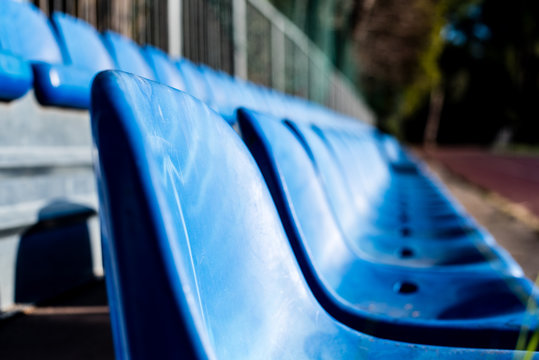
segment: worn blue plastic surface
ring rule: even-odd
[[[152,46],[147,45],[143,49],[144,54],[149,65],[150,65],[156,76],[156,80],[162,83],[180,90],[186,91],[185,81],[179,71],[175,64],[166,53]]]
[[[98,153],[96,168],[99,185],[104,253],[117,359],[174,358],[198,358],[247,359],[260,358],[287,359],[342,358],[404,359],[408,358],[475,359],[483,358],[510,359],[516,354],[511,351],[450,348],[407,344],[374,338],[343,326],[327,314],[313,297],[299,270],[262,177],[244,145],[224,120],[201,103],[181,92],[124,73],[106,72],[98,76],[93,86],[92,115],[93,134]]]
[[[30,67],[32,62],[44,62],[56,64],[61,64],[63,60],[55,38],[47,18],[33,5],[29,3],[10,0],[2,0],[0,6],[0,97],[4,99],[14,99],[23,95],[30,89],[33,79]]]
[[[358,242],[370,241],[371,251],[350,245],[343,235],[328,203],[313,160],[295,132],[281,121],[262,115],[242,111],[240,124],[244,138],[258,162],[275,199],[290,240],[311,287],[322,304],[339,320],[361,331],[396,340],[450,346],[514,348],[523,325],[530,320],[525,308],[530,295],[535,303],[539,298],[537,291],[532,294],[533,285],[525,278],[506,275],[493,265],[497,257],[495,252],[486,246],[476,250],[476,259],[471,265],[466,263],[467,254],[460,249],[452,254],[454,263],[450,266],[419,268],[413,257],[400,257],[396,251],[385,254],[386,262],[392,255],[397,266],[381,263],[378,258],[384,255],[379,243],[367,238]],[[395,242],[395,250],[409,246],[406,242]],[[439,252],[442,261],[448,261],[447,254]],[[459,255],[464,266],[459,266]],[[437,244],[442,250],[445,244]],[[487,256],[494,257],[490,262]]]
[[[102,36],[105,44],[116,65],[117,69],[135,74],[144,77],[148,79],[155,80],[155,74],[147,62],[142,53],[142,49],[132,40],[120,34],[110,31],[105,31]]]

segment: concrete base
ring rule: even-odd
[[[91,137],[89,115],[87,111],[47,107],[38,104],[33,94],[29,93],[23,98],[7,103],[0,103],[0,195],[0,312],[7,311],[16,303],[32,303],[55,295],[96,276],[103,276],[97,212],[97,199],[92,162]]]

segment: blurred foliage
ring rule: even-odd
[[[275,5],[288,16],[318,44],[341,70],[352,79],[357,80],[356,84],[378,116],[380,128],[397,134],[408,141],[422,142],[428,119],[437,118],[436,137],[439,143],[471,143],[488,145],[494,142],[539,144],[539,28],[536,23],[539,18],[539,0],[514,0],[510,2],[497,0],[271,0]],[[442,94],[438,111],[432,111],[433,94]]]
[[[494,142],[503,143],[515,142],[533,144],[539,144],[539,109],[536,104],[539,97],[539,54],[536,49],[539,42],[539,29],[536,24],[539,14],[539,2],[529,0],[515,0],[509,3],[501,0],[486,0],[482,1],[468,1],[456,11],[446,13],[447,23],[441,35],[446,42],[439,61],[440,70],[443,74],[446,99],[440,121],[438,140],[442,143],[474,143],[490,145]]]

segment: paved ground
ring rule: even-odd
[[[500,244],[507,249],[520,264],[529,278],[536,279],[539,273],[539,228],[534,225],[537,218],[525,211],[522,215],[521,207],[505,198],[532,204],[529,209],[535,211],[539,209],[537,202],[539,194],[537,183],[539,178],[538,161],[530,159],[518,159],[514,164],[505,157],[493,159],[473,151],[464,150],[454,152],[438,151],[427,160],[433,172],[442,179],[456,198],[467,208],[468,212],[492,233]],[[97,281],[61,297],[28,310],[24,313],[6,320],[0,320],[0,360],[16,359],[22,360],[31,359],[82,359],[113,359],[114,357],[105,288],[103,281]],[[502,198],[491,191],[499,185]],[[508,169],[515,179],[508,181],[508,174],[501,169]],[[518,189],[507,189],[508,184],[517,184]],[[477,184],[473,184],[465,179],[473,180]]]

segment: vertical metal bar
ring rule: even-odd
[[[271,24],[271,64],[272,86],[276,89],[284,92],[286,87],[285,80],[285,34],[281,29],[285,26],[277,26],[275,23],[276,21],[275,18]]]
[[[167,3],[168,9],[167,13],[168,19],[168,51],[171,56],[178,57],[182,55],[182,50],[183,42],[182,36],[183,36],[181,23],[182,19],[182,0],[168,0]]]
[[[234,74],[240,78],[247,79],[247,37],[246,0],[233,0],[233,27],[234,61]]]
[[[181,51],[181,55],[187,58],[191,57],[190,52],[190,32],[191,30],[189,21],[191,13],[190,10],[190,0],[182,0],[182,7],[181,12],[182,10],[181,26],[182,30],[181,35],[182,36],[181,41],[182,46]]]
[[[194,19],[194,23],[196,30],[195,39],[198,40],[194,43],[196,52],[196,62],[203,62],[203,48],[205,45],[205,40],[203,37],[203,32],[200,19],[201,20],[203,8],[203,1],[198,0],[194,0],[195,3],[196,15]]]
[[[96,20],[96,1],[94,0],[79,0],[77,12],[78,17],[83,19],[94,26],[95,27],[97,27]]]
[[[53,11],[60,11],[62,8],[62,0],[53,0],[52,3],[53,4],[49,3],[49,8],[51,4],[52,5],[52,9],[50,9],[50,11],[51,15]]]
[[[76,9],[78,1],[66,1],[64,11],[69,14],[76,17],[77,13]]]
[[[209,44],[208,27],[209,29],[207,18],[208,20],[208,8],[207,10],[208,5],[206,0],[204,1],[200,1],[201,5],[201,11],[199,19],[199,24],[201,31],[202,46],[201,47],[201,62],[208,64],[209,60]]]
[[[45,15],[49,15],[49,4],[48,0],[37,0],[36,2],[35,0],[35,5],[37,5],[42,11]]]
[[[219,50],[218,47],[218,41],[216,38],[217,33],[218,33],[216,25],[217,22],[214,5],[207,2],[206,3],[205,21],[207,38],[206,55],[207,56],[206,63],[210,66],[215,68],[219,66],[216,60],[216,56]]]

